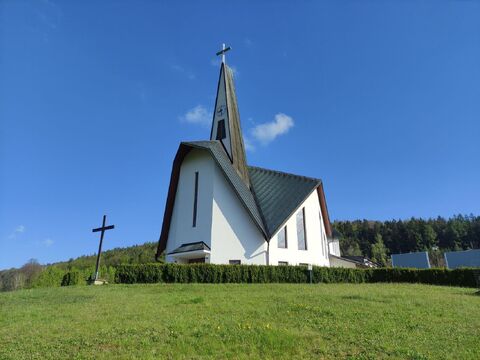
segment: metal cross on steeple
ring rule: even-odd
[[[224,42],[222,45],[222,50],[216,53],[217,56],[222,55],[222,63],[226,64],[225,63],[225,53],[230,50],[231,50],[231,46],[227,47],[226,46]]]

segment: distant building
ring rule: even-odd
[[[449,252],[445,252],[444,257],[445,255],[445,260],[447,268],[453,269],[463,267],[480,267],[480,249],[474,249],[476,250],[457,251]]]
[[[369,259],[363,256],[342,256],[340,249],[340,237],[342,236],[335,228],[332,232],[332,236],[328,242],[330,266],[333,267],[356,268],[369,268],[378,267],[379,265],[373,262]]]
[[[412,268],[427,269],[431,267],[430,264],[428,252],[414,252],[416,253],[392,254],[391,257],[392,263],[392,267],[397,268]]]

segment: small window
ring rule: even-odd
[[[300,263],[299,266],[306,267],[308,267],[309,264],[305,263]]]
[[[239,265],[241,264],[241,260],[229,260],[229,264],[232,265]]]
[[[281,266],[287,266],[288,264],[288,262],[282,261],[278,261],[278,265]]]
[[[277,236],[278,242],[278,248],[287,248],[288,244],[287,243],[287,228],[285,225],[280,231]]]
[[[297,231],[298,249],[301,250],[307,250],[307,240],[306,236],[305,217],[305,208],[302,208],[302,209],[298,211],[296,215]]]
[[[221,120],[219,120],[217,124],[217,131],[216,140],[221,140],[226,138],[225,124],[225,120],[223,119]]]

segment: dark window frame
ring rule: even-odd
[[[282,229],[277,235],[277,248],[286,249],[288,249],[288,240],[287,229],[287,225],[285,225]],[[278,237],[279,235],[283,230],[284,234],[285,245],[286,246],[282,247],[279,245],[279,241]]]
[[[279,266],[287,266],[289,265],[287,261],[278,261],[277,264]]]
[[[241,265],[241,260],[229,260],[229,265]]]
[[[198,198],[198,187],[199,177],[199,173],[197,170],[195,173],[194,198],[193,209],[193,227],[196,227],[197,220],[197,216]]]

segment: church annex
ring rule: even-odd
[[[174,160],[157,253],[157,259],[163,252],[167,262],[180,263],[247,264],[270,265],[307,265],[330,266],[329,249],[329,240],[333,240],[323,185],[321,180],[248,165],[246,158],[232,71],[226,64],[223,53],[215,106],[209,141],[181,142]]]

